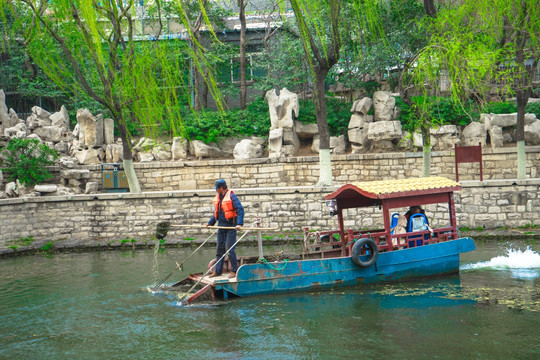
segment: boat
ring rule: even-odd
[[[235,278],[229,278],[227,273],[217,277],[209,277],[202,273],[192,274],[170,287],[180,292],[178,296],[187,304],[202,300],[227,299],[231,297],[239,297],[330,289],[347,286],[358,286],[380,282],[401,281],[449,274],[459,272],[460,253],[476,250],[474,240],[469,237],[460,237],[455,213],[454,192],[461,190],[461,184],[442,177],[425,177],[353,183],[344,185],[324,198],[329,209],[328,216],[337,216],[338,229],[315,231],[303,227],[304,246],[301,254],[287,254],[277,259],[263,259],[259,256],[238,258],[239,266]],[[437,223],[444,226],[431,228],[426,215],[422,213],[411,215],[407,231],[397,231],[397,223],[402,215],[397,212],[391,214],[392,210],[410,207],[419,207],[432,204],[447,204],[446,220],[437,219]],[[358,209],[369,208],[382,217],[383,228],[366,230],[360,222],[346,228],[345,223],[350,224],[349,218],[358,219]]]

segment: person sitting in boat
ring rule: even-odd
[[[407,220],[406,229],[409,229],[410,227],[410,218],[413,216],[411,215],[417,214],[419,213],[424,215],[425,216],[425,211],[421,208],[422,207],[418,205],[416,206],[411,206],[408,211],[404,215]],[[426,226],[427,224],[429,227],[429,222],[426,216],[425,218],[426,222]]]
[[[397,221],[397,222],[394,228],[392,228],[392,235],[394,235],[403,234],[407,232],[407,222],[408,222],[407,218],[403,215],[399,215]],[[398,238],[392,238],[392,242],[394,246],[405,242],[406,241],[406,237],[400,237]]]
[[[220,179],[215,182],[216,195],[213,201],[213,205],[214,212],[207,225],[212,226],[217,222],[218,226],[228,227],[230,229],[218,229],[216,260],[218,260],[229,250],[228,256],[231,267],[231,272],[228,277],[232,278],[235,277],[238,268],[237,259],[234,248],[230,249],[236,241],[237,230],[243,226],[244,214],[244,209],[236,194],[227,188],[226,180]],[[223,269],[223,259],[217,263],[213,272],[209,277],[221,276]]]

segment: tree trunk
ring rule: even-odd
[[[528,89],[524,89],[517,92],[517,128],[516,132],[517,152],[517,179],[523,180],[526,179],[526,153],[524,131],[524,127],[525,123],[524,118],[525,112],[525,108],[529,98]]]
[[[316,116],[319,133],[319,147],[320,169],[319,180],[317,184],[319,187],[332,185],[333,181],[332,177],[332,173],[330,153],[330,139],[329,128],[327,118],[327,111],[325,99],[325,79],[329,69],[317,67],[315,70],[316,72],[316,95],[315,99],[316,103]]]
[[[193,82],[194,102],[193,107],[194,105],[194,110],[197,111],[201,110],[201,102],[199,96],[200,77],[196,69],[192,69]]]
[[[516,89],[517,113],[517,128],[516,132],[517,154],[517,179],[522,180],[526,179],[526,155],[524,131],[525,121],[524,122],[525,110],[530,94],[531,88],[529,78],[530,75],[526,69],[525,64],[525,58],[524,49],[526,42],[524,35],[520,34],[517,41],[519,47],[516,53],[516,63],[522,67],[516,75],[516,81],[515,85]]]
[[[248,0],[238,0],[239,9],[240,9],[239,19],[241,24],[240,39],[240,106],[242,109],[246,109],[247,101],[247,91],[246,68],[246,23],[245,10]]]
[[[423,158],[422,177],[429,177],[431,174],[431,145],[430,130],[428,126],[424,126],[424,123],[421,128],[422,135],[423,149]]]
[[[131,193],[141,193],[141,188],[134,168],[133,159],[133,155],[131,145],[125,125],[118,121],[117,122],[118,126],[119,134],[122,140],[123,154],[123,160],[124,170],[128,181],[129,187]]]

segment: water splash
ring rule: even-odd
[[[459,270],[484,269],[504,270],[513,269],[540,269],[540,255],[534,251],[528,246],[523,252],[521,249],[506,249],[506,254],[504,255],[495,257],[488,261],[462,265]]]

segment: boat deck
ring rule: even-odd
[[[220,283],[228,282],[229,283],[233,283],[237,282],[237,278],[236,277],[232,278],[228,278],[230,273],[223,273],[222,275],[214,277],[206,276],[203,277],[204,274],[200,273],[196,273],[198,274],[190,274],[189,279],[196,282],[200,280],[201,280],[200,283],[206,285],[214,285]]]

